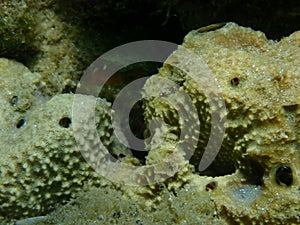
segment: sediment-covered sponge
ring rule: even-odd
[[[157,75],[150,78],[145,85],[145,96],[157,92],[163,84],[158,78],[165,78],[173,81],[183,89],[189,95],[197,109],[200,122],[200,133],[197,147],[189,162],[194,165],[197,172],[201,175],[214,176],[219,186],[214,190],[216,205],[223,215],[240,222],[268,221],[272,223],[283,223],[285,217],[291,222],[299,222],[299,188],[300,162],[299,147],[300,139],[299,135],[300,109],[300,54],[299,31],[279,42],[268,40],[263,33],[239,26],[233,23],[219,25],[215,25],[190,32],[185,38],[182,46],[188,50],[186,52],[178,50],[171,55]],[[178,119],[178,114],[174,108],[161,98],[146,98],[145,105],[145,117],[149,124],[152,119],[156,117],[168,124],[168,129],[157,128],[154,132],[151,142],[147,145],[150,151],[146,161],[147,165],[161,162],[170,156],[179,137],[185,118]],[[212,126],[210,117],[215,113],[224,113],[217,107],[210,107],[206,89],[213,93],[212,85],[215,81],[215,93],[220,92],[226,107],[226,117],[220,116],[225,122],[225,135],[217,156],[211,165],[204,171],[197,171],[200,160],[207,145]],[[194,64],[189,66],[189,60],[194,54],[199,58],[199,70],[197,76],[205,77],[203,64],[207,66],[211,72],[211,78],[214,82],[209,83],[203,79],[204,83],[199,83],[185,71],[173,65],[180,62],[192,71],[198,66]],[[247,204],[237,204],[236,198],[246,198],[251,195],[251,201],[247,199]],[[162,136],[166,137],[164,144],[156,145],[160,140]],[[257,193],[251,190],[259,190],[259,196],[247,193]],[[245,190],[246,195],[237,194]],[[270,213],[265,214],[266,207]],[[176,95],[179,102],[180,97]]]
[[[34,83],[39,74],[33,74],[21,64],[1,58],[0,65],[1,86],[0,107],[1,115],[0,119],[1,123],[0,158],[0,216],[15,218],[45,214],[54,204],[63,202],[71,197],[76,191],[80,190],[85,182],[90,182],[96,184],[100,182],[99,177],[85,161],[77,147],[72,127],[72,109],[74,94],[59,94],[49,100],[44,98],[35,90]],[[106,147],[111,143],[110,106],[105,100],[95,98],[91,96],[82,96],[82,101],[95,101],[95,125],[100,137],[105,137],[102,142]]]

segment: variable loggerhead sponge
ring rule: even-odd
[[[19,63],[5,59],[0,59],[1,88],[0,105],[1,115],[0,119],[1,125],[0,133],[1,137],[0,142],[0,217],[15,218],[46,214],[56,203],[61,203],[70,198],[76,191],[80,190],[85,182],[90,182],[96,184],[100,182],[99,177],[84,160],[76,144],[72,127],[72,107],[74,94],[59,94],[49,100],[41,97],[34,85],[40,75],[31,73],[26,67]],[[102,141],[106,147],[112,142],[110,119],[110,104],[101,99],[96,99],[91,96],[81,96],[84,102],[95,101],[95,124],[100,138],[105,137]],[[86,136],[82,135],[82,139],[86,140]]]
[[[216,183],[212,197],[221,216],[227,217],[234,221],[245,224],[256,224],[263,221],[267,224],[300,223],[300,158],[299,149],[300,139],[299,135],[300,121],[300,33],[296,32],[289,37],[285,38],[278,42],[267,39],[263,33],[239,26],[235,22],[211,26],[190,32],[185,38],[182,46],[188,51],[180,51],[181,47],[169,57],[157,75],[150,78],[144,87],[145,95],[145,116],[147,123],[151,125],[151,120],[159,118],[165,125],[157,126],[152,135],[152,140],[146,145],[150,152],[145,163],[150,164],[158,163],[171,156],[185,122],[185,118],[180,118],[174,107],[161,98],[148,98],[152,93],[156,93],[165,85],[161,78],[165,78],[174,82],[189,95],[197,110],[200,124],[200,132],[197,147],[188,162],[195,166],[195,173],[199,173],[199,179],[205,175],[213,177]],[[211,130],[215,125],[210,124],[213,113],[224,113],[220,117],[224,123],[225,133],[222,137],[223,141],[216,157],[212,163],[207,169],[199,171],[198,166],[209,140]],[[201,65],[206,65],[210,71],[211,78],[217,85],[204,79],[202,83],[197,82],[188,72],[174,66],[180,61],[182,66],[185,60],[188,68],[192,71],[199,66],[198,78],[205,75]],[[224,103],[223,109],[211,105],[204,87],[210,90],[211,94],[220,93]],[[199,65],[189,65],[188,58],[195,55],[199,58]],[[184,100],[177,96],[176,101],[185,104]],[[168,95],[167,91],[161,95]],[[164,142],[161,141],[164,136]]]

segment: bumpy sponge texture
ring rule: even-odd
[[[39,215],[48,211],[56,204],[68,199],[83,186],[84,182],[88,181],[96,184],[100,182],[98,176],[84,160],[77,146],[72,127],[72,109],[74,94],[59,94],[49,100],[38,91],[35,85],[39,78],[39,74],[30,73],[28,69],[19,63],[5,59],[0,59],[1,89],[0,105],[1,117],[0,167],[0,216],[19,218],[19,217]],[[112,141],[110,118],[110,104],[104,100],[96,99],[91,96],[82,96],[82,101],[95,101],[95,124],[99,137],[105,137],[103,144],[108,147]],[[83,134],[82,138],[89,142]]]
[[[215,199],[217,207],[227,216],[236,221],[250,223],[264,220],[274,224],[284,220],[287,213],[291,222],[299,221],[297,204],[290,196],[299,200],[299,147],[300,93],[299,89],[300,81],[300,64],[299,31],[279,42],[268,40],[263,33],[239,26],[233,23],[228,23],[218,29],[209,30],[212,26],[190,32],[185,38],[182,46],[200,58],[200,62],[206,64],[212,73],[212,79],[218,83],[216,90],[220,91],[226,107],[225,134],[219,153],[211,165],[205,171],[197,171],[201,175],[207,175],[215,177],[219,184],[215,191]],[[190,57],[178,50],[171,55],[159,72],[147,82],[144,88],[146,93],[155,92],[161,85],[155,77],[163,77],[171,80],[182,87],[192,100],[197,109],[200,122],[200,135],[197,148],[189,162],[194,165],[196,170],[207,144],[211,129],[211,114],[218,111],[210,107],[204,87],[210,83],[198,84],[187,72],[167,63],[183,60]],[[157,128],[149,145],[149,153],[146,163],[152,164],[160,162],[172,154],[172,148],[178,140],[181,128],[175,109],[160,98],[145,98],[145,116],[147,123],[157,116],[168,124],[168,129]],[[167,139],[165,144],[159,146],[155,145],[162,133],[166,136],[173,136],[173,142]],[[235,198],[247,198],[251,196],[251,203],[237,205]],[[280,211],[280,207],[286,208],[291,203],[290,211]],[[270,208],[270,214],[264,214],[264,208]],[[200,69],[198,76],[205,76]],[[271,197],[278,194],[281,198]],[[244,191],[243,195],[237,194]],[[274,205],[270,204],[271,198]]]

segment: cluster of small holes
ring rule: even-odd
[[[64,128],[69,128],[70,127],[72,122],[70,118],[68,117],[64,117],[59,120],[59,125]]]
[[[281,166],[276,169],[275,175],[275,179],[277,184],[283,186],[290,186],[293,182],[293,177],[292,170],[289,166],[285,165],[286,166]]]
[[[120,218],[122,214],[122,213],[119,209],[119,211],[113,213],[113,217],[118,218]]]

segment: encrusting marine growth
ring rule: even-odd
[[[278,42],[267,40],[264,34],[250,29],[241,27],[233,23],[221,24],[219,28],[215,25],[190,32],[184,39],[182,46],[198,56],[207,65],[218,85],[214,92],[220,91],[226,106],[225,135],[217,156],[207,170],[195,172],[200,175],[213,176],[217,186],[213,192],[212,198],[220,212],[226,217],[237,222],[250,223],[257,223],[261,221],[274,224],[286,222],[293,223],[300,222],[299,214],[300,188],[299,183],[300,163],[299,147],[300,139],[299,135],[300,117],[300,76],[300,33],[296,32],[289,37]],[[157,75],[150,78],[145,85],[145,93],[158,91],[163,84],[158,81],[157,76],[172,80],[182,87],[189,95],[198,110],[200,122],[200,135],[197,147],[189,162],[198,170],[198,165],[208,141],[212,126],[211,121],[211,113],[218,113],[219,108],[210,106],[203,86],[212,87],[213,83],[199,84],[187,73],[171,65],[170,63],[183,61],[191,56],[183,54],[178,50],[171,55]],[[151,164],[160,162],[168,158],[172,152],[168,146],[179,140],[181,126],[178,120],[178,116],[172,107],[158,98],[146,100],[146,122],[155,117],[159,117],[168,124],[169,129],[157,129],[149,146],[150,151],[146,163]],[[162,145],[153,145],[159,141],[155,137],[162,137],[159,133],[167,137],[172,136]],[[203,72],[199,70],[199,76],[204,76]],[[190,65],[190,70],[198,65]]]
[[[99,177],[84,160],[76,145],[72,128],[72,105],[75,94],[58,94],[49,100],[38,90],[38,83],[42,81],[37,73],[32,73],[20,63],[1,58],[0,63],[1,86],[0,107],[1,115],[0,120],[1,124],[0,161],[0,215],[14,218],[39,215],[49,211],[55,204],[64,202],[81,189],[85,182],[99,183]],[[95,110],[96,114],[95,121],[100,136],[106,137],[102,142],[108,146],[112,141],[110,118],[110,104],[104,100],[98,98]],[[86,102],[94,98],[90,96],[82,96]]]
[[[300,224],[300,157],[299,153],[300,105],[300,31],[296,32],[278,42],[267,39],[263,33],[239,26],[233,22],[192,31],[184,39],[182,46],[198,56],[211,72],[218,85],[216,91],[220,92],[226,108],[225,135],[217,156],[211,165],[205,170],[199,170],[198,166],[208,141],[212,126],[211,115],[219,109],[210,107],[203,85],[209,87],[209,83],[198,84],[185,72],[167,62],[184,62],[189,56],[177,50],[172,54],[157,74],[151,77],[144,86],[144,93],[156,91],[162,87],[157,78],[165,78],[174,82],[189,95],[197,110],[197,115],[200,120],[200,131],[197,146],[194,153],[190,159],[182,159],[184,166],[172,177],[160,184],[152,184],[148,186],[132,187],[112,184],[96,174],[83,159],[77,147],[71,130],[73,94],[58,94],[50,99],[41,96],[38,82],[40,78],[38,73],[32,73],[22,65],[5,59],[0,59],[1,89],[3,94],[0,99],[1,122],[0,165],[0,215],[18,218],[42,215],[52,210],[52,206],[71,196],[78,196],[68,204],[58,207],[54,212],[45,217],[46,224],[83,224],[87,222],[99,224],[111,223],[122,224],[143,223],[148,224]],[[160,118],[165,125],[157,126],[150,142],[145,144],[149,152],[145,160],[145,165],[151,165],[167,160],[179,138],[183,123],[172,106],[159,98],[145,98],[144,107],[146,124],[154,118]],[[106,146],[114,146],[110,121],[111,107],[105,100],[98,99],[96,109],[96,127]],[[84,190],[80,190],[85,181],[89,181]],[[177,98],[176,102],[183,103],[181,98]],[[22,76],[21,82],[15,76]],[[94,97],[84,96],[88,100]],[[12,80],[16,80],[20,83],[15,84]]]

